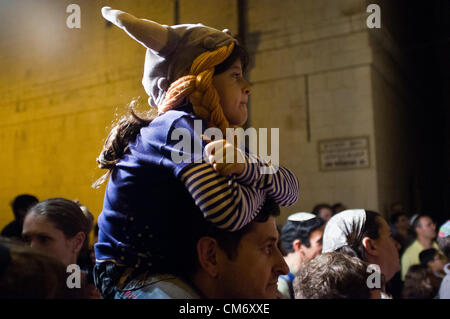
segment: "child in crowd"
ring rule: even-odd
[[[424,250],[419,254],[419,259],[422,266],[426,268],[437,277],[442,279],[445,275],[444,269],[445,263],[445,257],[441,255],[439,251],[433,248],[428,249]]]
[[[439,290],[440,279],[435,276],[426,266],[420,265],[411,265],[406,274],[403,288],[402,293],[402,299],[432,299],[436,298]]]
[[[98,219],[99,235],[95,250],[97,260],[96,273],[97,283],[105,298],[114,297],[118,282],[147,273],[179,273],[184,254],[190,252],[177,250],[177,243],[170,234],[189,225],[181,221],[188,212],[198,209],[211,224],[226,231],[237,231],[252,221],[269,195],[281,206],[291,205],[297,201],[299,191],[297,178],[287,169],[266,163],[237,147],[230,141],[224,140],[227,129],[241,127],[247,122],[247,108],[250,86],[244,77],[248,59],[244,50],[229,33],[201,25],[186,25],[164,26],[152,21],[137,18],[127,13],[106,7],[102,11],[103,16],[147,48],[143,82],[151,106],[157,106],[158,116],[151,118],[141,118],[133,110],[113,128],[98,159],[99,167],[109,170],[94,186],[109,178],[102,212]],[[212,141],[211,131],[216,138]]]

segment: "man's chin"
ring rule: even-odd
[[[280,295],[279,295],[277,283],[273,283],[275,284],[270,284],[267,286],[266,293],[264,299],[275,299],[279,298]]]

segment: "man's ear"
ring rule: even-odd
[[[364,237],[362,241],[363,246],[365,251],[366,252],[370,255],[376,256],[378,255],[378,251],[376,248],[376,244],[374,240],[368,237]]]
[[[295,252],[299,250],[300,250],[301,246],[301,243],[299,239],[297,239],[292,242],[293,251]]]
[[[206,236],[199,238],[197,245],[197,250],[198,260],[200,267],[212,277],[217,277],[218,273],[217,250],[219,249],[217,242],[214,238]]]

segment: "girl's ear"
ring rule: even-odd
[[[376,256],[378,255],[378,251],[376,248],[376,244],[374,240],[368,237],[364,237],[362,241],[362,242],[365,252],[369,254],[370,255]]]
[[[86,237],[85,233],[81,232],[79,232],[70,240],[72,241],[72,245],[73,253],[75,253],[77,256],[83,246],[85,239],[86,241]]]
[[[197,248],[198,260],[200,267],[212,277],[217,277],[219,271],[218,266],[218,258],[217,254],[219,248],[216,240],[211,237],[206,236],[199,239],[197,243]]]

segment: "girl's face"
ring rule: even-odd
[[[226,71],[214,76],[212,82],[218,93],[220,98],[220,102],[224,113],[231,125],[238,126],[243,126],[247,120],[247,108],[248,96],[250,92],[250,86],[244,78],[240,59],[237,59]]]
[[[25,217],[22,234],[24,239],[28,244],[31,247],[47,255],[49,255],[61,261],[66,265],[76,263],[77,254],[79,250],[77,246],[76,238],[68,239],[62,231],[56,228],[52,222],[51,222],[44,216],[31,212]]]

